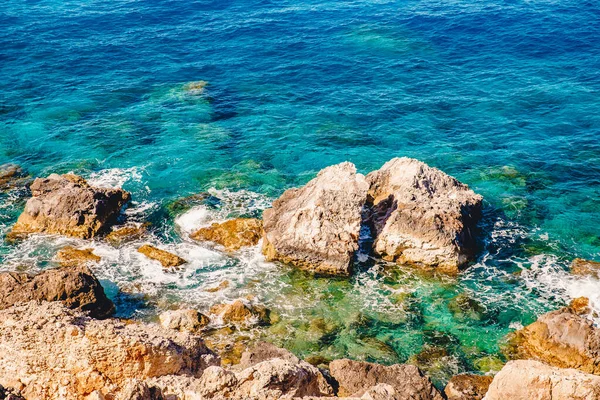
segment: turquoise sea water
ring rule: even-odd
[[[564,0],[506,1],[312,1],[6,0],[0,9],[0,163],[19,163],[32,177],[73,171],[100,185],[121,186],[134,193],[128,219],[153,223],[151,242],[177,252],[190,261],[184,270],[172,275],[135,253],[135,244],[117,250],[99,241],[91,243],[39,236],[17,245],[0,244],[2,270],[34,270],[51,266],[55,250],[66,243],[92,247],[104,260],[95,270],[116,302],[120,316],[151,319],[159,310],[181,304],[206,309],[213,303],[251,294],[282,317],[277,324],[237,334],[250,338],[265,337],[305,357],[349,357],[381,362],[417,362],[442,384],[453,372],[493,370],[503,360],[498,349],[507,333],[575,297],[586,295],[600,309],[600,282],[568,276],[567,267],[573,256],[600,259],[600,6],[597,2]],[[320,279],[263,260],[256,248],[231,256],[189,240],[186,235],[197,226],[234,215],[258,215],[286,188],[305,183],[322,168],[348,159],[366,174],[394,156],[416,157],[457,177],[485,197],[484,247],[476,264],[457,279],[416,275],[409,270],[383,265],[363,270],[349,280]],[[23,206],[24,191],[15,190],[0,194],[0,234],[6,233]],[[221,201],[192,207],[171,207],[174,200],[208,190]],[[227,279],[233,284],[215,295],[202,290]],[[209,82],[203,90],[189,90],[187,84],[199,81]]]

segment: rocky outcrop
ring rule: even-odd
[[[572,300],[569,305],[570,310],[574,313],[580,315],[586,315],[591,314],[592,310],[590,307],[589,300],[587,297],[579,297]]]
[[[63,266],[76,266],[92,264],[101,261],[101,257],[94,254],[92,249],[87,248],[85,249],[78,249],[71,246],[66,246],[58,251],[56,255],[56,260]]]
[[[37,178],[31,185],[32,198],[27,201],[25,209],[14,226],[9,236],[13,238],[33,233],[59,234],[86,239],[93,237],[106,230],[111,224],[115,222],[122,208],[130,199],[130,194],[120,189],[109,189],[92,187],[81,177],[74,175],[61,175],[53,174],[46,178]]]
[[[330,362],[330,375],[339,383],[338,396],[345,396],[362,397],[370,387],[380,384],[386,384],[391,386],[402,400],[442,400],[443,398],[439,391],[435,388],[429,378],[423,375],[417,366],[396,364],[389,366],[364,362],[359,362],[346,359]]]
[[[561,369],[549,366],[537,361],[529,360],[509,361],[504,367],[494,378],[485,397],[485,400],[587,400],[600,400],[600,376],[586,374],[574,369]]]
[[[301,188],[290,189],[274,202],[271,208],[263,212],[263,252],[268,260],[272,261],[276,260],[292,264],[305,269],[321,273],[346,275],[350,273],[351,264],[354,254],[358,249],[358,240],[361,227],[361,212],[367,196],[368,185],[363,175],[357,174],[354,164],[346,162],[323,169],[313,180]]]
[[[138,250],[138,252],[153,260],[155,260],[161,263],[163,267],[167,268],[171,268],[180,266],[188,262],[186,260],[176,255],[164,250],[158,248],[151,245],[145,245],[141,246]]]
[[[67,309],[59,302],[29,302],[0,312],[0,384],[19,389],[24,397],[30,400],[56,398],[68,400],[80,399],[92,394],[107,396],[126,387],[132,379],[144,380],[169,375],[200,376],[207,366],[219,364],[219,360],[204,344],[201,337],[165,329],[155,324],[124,323],[114,319],[96,320],[88,317],[79,311]]]
[[[229,251],[236,251],[243,247],[252,246],[258,244],[262,234],[262,221],[257,219],[243,218],[236,218],[220,223],[213,223],[211,226],[202,228],[190,235],[192,239],[200,241],[210,241],[222,246]]]
[[[577,258],[572,261],[570,269],[572,274],[576,275],[585,276],[592,276],[590,277],[600,278],[600,262],[599,262]]]
[[[370,173],[366,178],[370,186],[369,193],[372,209],[371,225],[375,240],[374,247],[375,253],[387,260],[432,267],[438,271],[454,273],[472,258],[476,250],[475,230],[481,214],[482,197],[476,194],[465,185],[441,171],[415,159],[403,158],[395,158],[386,163],[381,169]]]
[[[13,164],[5,164],[0,166],[0,192],[7,191],[16,188],[20,186],[25,186],[27,179],[26,175],[20,166]]]
[[[451,378],[444,390],[447,400],[482,400],[487,392],[493,378],[492,376],[487,376],[467,374],[460,374]]]
[[[141,239],[147,232],[147,224],[137,225],[132,225],[127,225],[112,231],[106,236],[105,240],[114,247],[120,247],[125,244],[133,241]]]
[[[268,342],[259,342],[250,349],[247,350],[242,354],[240,362],[237,367],[243,369],[251,367],[261,362],[277,358],[292,362],[293,363],[299,363],[300,361],[297,357],[287,350],[278,347]]]
[[[18,303],[27,302],[34,300],[55,301],[61,301],[66,307],[88,312],[90,316],[97,318],[105,318],[112,314],[115,309],[114,305],[106,296],[103,288],[86,265],[76,265],[42,271],[36,275],[31,275],[26,273],[10,272],[0,273],[0,309],[6,309]]]
[[[565,368],[575,368],[587,373],[600,374],[600,329],[594,327],[593,322],[572,312],[568,307],[542,315],[537,321],[514,333],[507,350],[507,356],[513,359],[535,359],[556,367]]]
[[[224,324],[232,324],[249,326],[256,325],[266,325],[270,324],[269,310],[263,306],[254,304],[247,300],[238,299],[228,304],[218,304],[211,307],[209,313],[215,315],[218,319],[219,317]]]
[[[162,312],[159,317],[160,323],[164,328],[172,329],[184,332],[196,332],[210,323],[209,318],[197,311],[192,309],[184,309],[182,310],[177,310]]]

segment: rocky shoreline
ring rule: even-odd
[[[203,331],[211,320],[239,326],[268,324],[276,315],[251,299],[241,299],[228,303],[212,305],[207,316],[190,309],[167,311],[159,316],[159,324],[110,318],[116,309],[89,267],[100,259],[89,249],[64,248],[56,257],[62,266],[32,275],[18,272],[0,273],[0,398],[29,399],[161,399],[180,400],[203,399],[316,399],[320,398],[453,400],[546,399],[600,399],[600,330],[587,318],[592,311],[583,297],[569,307],[540,316],[536,322],[512,334],[504,351],[508,362],[495,376],[461,374],[452,378],[444,390],[439,390],[420,369],[410,364],[383,365],[342,359],[315,366],[267,342],[244,348],[239,361],[225,363],[218,347],[212,348]],[[477,254],[477,223],[481,217],[482,197],[445,173],[414,159],[397,158],[363,177],[350,162],[326,168],[302,188],[288,190],[265,211],[262,220],[239,218],[205,227],[190,235],[194,240],[205,241],[230,252],[261,243],[266,260],[282,262],[323,275],[351,275],[356,258],[361,254],[436,273],[458,274]],[[106,189],[90,186],[83,178],[73,175],[52,175],[31,183],[32,196],[7,239],[16,240],[35,233],[56,234],[84,239],[99,238],[115,246],[144,236],[145,227],[128,224],[118,217],[132,196],[121,189]],[[145,256],[161,263],[164,269],[177,269],[187,260],[146,243],[137,250]],[[597,275],[599,263],[575,259],[572,273]],[[13,176],[23,178],[13,167],[4,184]],[[370,240],[361,239],[366,231]]]

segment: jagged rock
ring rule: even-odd
[[[349,275],[354,254],[358,249],[358,239],[361,227],[361,213],[367,197],[368,185],[363,175],[357,174],[354,164],[345,162],[324,169],[312,180],[303,187],[288,190],[273,203],[273,207],[263,212],[263,252],[269,261],[275,260],[293,264],[299,267],[320,273],[344,275]]]
[[[34,276],[26,273],[10,272],[0,273],[0,309],[6,309],[16,304],[33,300],[60,301],[68,308],[77,309],[88,312],[90,316],[97,318],[105,318],[112,314],[115,309],[114,305],[106,296],[103,288],[88,267],[83,265],[56,268],[43,271]]]
[[[157,248],[151,245],[146,245],[141,246],[138,250],[138,252],[153,260],[159,261],[165,268],[178,267],[188,262],[180,257],[167,251]]]
[[[360,397],[370,388],[379,384],[387,384],[393,387],[400,399],[405,400],[443,400],[442,396],[432,383],[428,377],[424,376],[416,366],[406,364],[404,365],[398,364],[387,366],[365,362],[359,362],[345,359],[330,362],[330,374],[339,384],[338,395]]]
[[[575,258],[572,262],[570,269],[572,274],[577,275],[587,276],[591,276],[596,278],[600,278],[600,262],[586,260],[579,258]]]
[[[297,357],[287,350],[278,347],[268,342],[259,342],[242,354],[238,367],[243,369],[251,367],[261,362],[277,358],[294,363],[299,363],[300,361]]]
[[[20,166],[15,164],[5,164],[0,166],[0,191],[6,191],[15,188],[19,186],[25,185],[27,179],[25,174]]]
[[[112,319],[96,320],[88,317],[79,311],[67,309],[59,302],[30,302],[0,311],[0,384],[13,387],[21,387],[22,395],[28,399],[40,399],[59,398],[67,400],[84,398],[96,391],[107,397],[123,389],[131,379],[144,380],[155,377],[177,374],[193,376],[200,376],[206,367],[220,363],[217,357],[206,348],[201,337],[165,329],[156,324],[127,323]]]
[[[25,398],[20,395],[19,391],[16,390],[11,388],[6,388],[1,385],[0,386],[0,400],[25,400]]]
[[[482,400],[487,392],[493,378],[492,376],[487,376],[468,374],[461,374],[452,377],[446,386],[444,392],[448,400]]]
[[[382,384],[380,383],[370,388],[362,395],[361,400],[404,400],[407,398],[402,394],[397,392],[393,386],[386,384]]]
[[[574,313],[580,315],[585,315],[590,314],[591,310],[589,306],[589,299],[586,297],[579,297],[574,299],[573,299],[569,305],[569,307],[572,311]]]
[[[574,313],[568,307],[542,315],[535,322],[514,333],[509,342],[509,346],[507,350],[507,357],[514,359],[535,359],[556,367],[565,368],[575,368],[587,373],[600,374],[600,329],[594,327],[593,322]]]
[[[476,249],[475,230],[481,214],[482,197],[476,194],[465,185],[441,171],[415,159],[405,158],[396,158],[387,162],[382,168],[367,175],[366,179],[370,185],[369,194],[372,207],[371,226],[375,240],[374,252],[386,260],[432,267],[441,272],[456,273],[460,267],[472,259]]]
[[[141,239],[147,232],[147,227],[146,223],[141,225],[128,225],[112,231],[105,237],[106,241],[114,247],[120,247],[126,243]]]
[[[600,376],[586,374],[574,369],[561,369],[549,366],[537,361],[529,360],[509,361],[504,367],[494,378],[484,399],[486,400],[600,400]]]
[[[85,239],[93,237],[105,230],[116,220],[122,208],[130,199],[130,194],[120,189],[111,189],[92,187],[81,177],[74,175],[61,175],[53,174],[46,178],[37,178],[31,185],[32,198],[28,199],[25,209],[18,219],[10,234],[12,238],[34,233],[61,234]]]
[[[56,255],[56,260],[63,266],[77,266],[91,264],[96,263],[101,261],[101,257],[94,254],[92,249],[87,248],[85,249],[77,249],[71,246],[66,246],[58,251]]]
[[[222,246],[229,251],[236,251],[243,247],[252,246],[256,245],[260,240],[262,233],[262,221],[257,219],[245,218],[236,218],[220,223],[214,223],[208,227],[201,228],[190,236],[192,239],[200,241],[208,241],[216,243]]]
[[[218,304],[211,307],[209,312],[219,317],[226,324],[230,323],[242,325],[270,325],[269,310],[263,306],[253,304],[248,301],[243,301],[241,298],[229,304]]]
[[[206,289],[204,290],[207,292],[214,293],[225,289],[229,287],[230,286],[230,282],[227,280],[223,281],[218,285],[218,286]]]
[[[160,324],[165,328],[188,332],[195,332],[209,324],[209,318],[197,311],[192,309],[185,309],[181,310],[176,310],[163,312],[159,317]]]

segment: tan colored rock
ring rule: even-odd
[[[28,199],[25,209],[12,229],[10,236],[14,238],[32,233],[58,234],[86,239],[96,236],[101,232],[107,230],[110,225],[115,222],[122,208],[130,199],[130,194],[120,189],[109,189],[92,187],[81,177],[74,175],[61,175],[53,174],[46,178],[37,178],[31,185],[32,198]]]
[[[27,180],[26,174],[25,174],[20,166],[15,164],[5,164],[0,166],[0,191],[6,191],[15,188],[19,186],[24,186]]]
[[[424,376],[416,366],[398,364],[387,366],[365,362],[361,362],[344,359],[330,362],[330,374],[339,384],[338,395],[360,397],[373,386],[380,384],[386,384],[391,386],[402,400],[443,400],[442,396],[432,383],[428,377]]]
[[[258,244],[262,234],[262,221],[257,219],[241,218],[236,218],[220,223],[214,223],[208,227],[201,228],[190,236],[192,239],[200,241],[208,241],[213,242],[222,246],[229,251],[236,251],[243,247],[252,246]]]
[[[94,318],[105,318],[111,315],[115,309],[114,304],[106,297],[103,287],[86,265],[77,265],[45,270],[34,276],[26,273],[10,272],[0,273],[0,309],[6,309],[16,304],[33,300],[60,301],[68,308],[81,310],[89,313]]]
[[[253,304],[246,300],[238,299],[231,303],[227,304],[219,304],[212,306],[209,312],[219,317],[226,324],[230,323],[242,325],[267,325],[270,323],[269,312],[270,311],[263,306]]]
[[[600,400],[600,376],[586,374],[574,369],[561,369],[549,366],[540,362],[531,360],[509,361],[504,367],[494,378],[484,399],[486,400]]]
[[[167,251],[157,248],[151,245],[146,245],[141,246],[138,250],[138,252],[153,260],[159,261],[165,268],[178,267],[188,262],[180,257]]]
[[[218,364],[219,360],[204,344],[201,337],[165,329],[156,324],[124,323],[114,319],[98,320],[87,317],[78,311],[68,309],[58,302],[30,302],[0,311],[0,384],[5,385],[16,382],[21,383],[23,396],[30,400],[59,398],[67,400],[81,399],[97,391],[107,397],[122,390],[133,379],[141,380],[168,375],[200,376],[207,366]]]
[[[587,373],[600,374],[600,329],[594,327],[593,322],[574,313],[568,307],[542,315],[537,321],[514,333],[507,350],[508,356],[513,359],[535,359],[556,367],[565,368],[575,368]]]
[[[487,392],[493,378],[492,376],[487,376],[468,374],[460,374],[451,378],[444,390],[447,400],[482,400]]]
[[[223,281],[218,285],[218,286],[206,289],[204,290],[207,292],[214,293],[225,289],[229,287],[230,286],[230,282],[227,280]]]
[[[390,385],[380,383],[370,388],[362,395],[361,400],[403,400],[407,398],[400,393],[398,393],[394,387]]]
[[[192,309],[184,309],[182,310],[176,310],[163,312],[159,317],[160,323],[164,328],[187,332],[196,332],[210,323],[209,318],[197,311]]]
[[[571,267],[571,273],[575,275],[587,276],[591,276],[596,278],[600,278],[600,262],[599,262],[577,258],[572,261]]]
[[[363,175],[357,174],[355,166],[347,161],[324,169],[312,180],[303,187],[288,190],[274,202],[271,208],[263,212],[263,252],[268,260],[289,263],[305,269],[321,273],[340,275],[349,275],[351,268],[351,263],[358,248],[358,240],[361,227],[361,213],[367,197],[368,185]]]
[[[71,246],[66,246],[58,251],[56,257],[57,261],[63,266],[73,266],[86,265],[100,262],[101,258],[93,253],[93,249],[88,248],[82,249],[78,249]]]
[[[590,314],[591,310],[589,302],[589,299],[586,297],[580,297],[573,299],[569,305],[569,308],[576,314],[581,315],[585,315]]]
[[[387,260],[429,267],[441,272],[452,273],[458,272],[459,268],[473,258],[476,249],[475,230],[481,214],[482,197],[476,194],[465,185],[441,171],[415,159],[405,158],[394,158],[386,163],[382,168],[367,175],[366,179],[370,185],[369,194],[372,204],[371,226],[375,239],[374,252]]]
[[[288,361],[292,363],[298,363],[301,361],[297,357],[287,350],[278,347],[268,342],[259,342],[242,354],[238,368],[245,369],[253,366],[261,362],[277,358]]]
[[[141,225],[128,225],[112,231],[105,237],[106,241],[114,247],[120,247],[126,243],[141,239],[147,232],[147,227],[146,223]]]
[[[184,85],[184,90],[192,94],[196,95],[201,94],[204,92],[205,88],[208,84],[208,82],[203,80],[199,80],[201,81],[196,81],[190,82]]]

